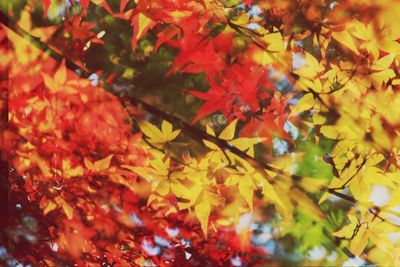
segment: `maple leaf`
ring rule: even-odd
[[[51,4],[51,0],[41,0],[43,8],[43,16],[44,18],[47,17],[48,10]],[[33,1],[35,0],[31,0],[31,6],[33,6]]]
[[[272,63],[274,60],[273,58],[268,51],[265,51],[255,46],[254,45],[250,51],[253,61],[263,66],[265,66]]]
[[[55,73],[53,78],[52,78],[47,74],[43,74],[43,77],[46,85],[50,90],[54,92],[58,91],[60,87],[62,87],[65,83],[67,79],[67,72],[65,64],[65,60],[63,60],[58,69]]]
[[[185,194],[187,190],[185,186],[179,181],[184,178],[176,172],[171,170],[170,159],[164,160],[157,158],[150,162],[150,166],[138,167],[133,166],[129,165],[120,165],[124,168],[130,170],[151,182],[151,190],[162,196],[165,196],[171,192],[176,196],[180,197]],[[150,204],[151,200],[147,203]]]
[[[379,53],[380,42],[379,37],[376,33],[373,24],[369,23],[366,25],[356,19],[355,18],[349,26],[350,30],[350,31],[356,38],[363,41],[360,45],[360,48],[364,48],[365,49],[372,54],[375,59],[378,57]]]
[[[187,44],[181,44],[185,46],[175,59],[171,68],[166,75],[168,76],[174,72],[178,71],[181,73],[198,73],[205,72],[210,75],[216,74],[224,69],[226,65],[223,59],[223,53],[222,55],[216,51],[215,46],[213,41],[205,40],[202,35],[194,35],[193,38],[186,40]]]
[[[248,136],[258,136],[263,139],[263,143],[268,146],[272,145],[272,136],[278,136],[287,140],[292,140],[288,134],[284,129],[285,122],[287,121],[287,114],[284,113],[277,116],[274,112],[267,112],[260,116],[255,117],[251,118],[249,123],[243,127],[241,132],[241,136],[247,137]]]
[[[264,196],[278,205],[285,209],[287,208],[283,203],[280,198],[275,191],[272,185],[256,170],[252,166],[243,160],[241,163],[243,167],[236,166],[236,170],[227,170],[230,174],[226,180],[224,184],[229,186],[233,185],[237,185],[239,192],[246,201],[248,205],[251,210],[253,209],[253,198],[254,192],[257,188],[261,188]]]
[[[45,208],[43,210],[43,214],[46,215],[57,208],[57,206],[53,201],[49,201]]]
[[[397,76],[396,75],[394,71],[394,70],[390,68],[390,66],[393,62],[397,55],[393,54],[389,54],[385,56],[378,59],[374,61],[370,69],[374,72],[370,75],[374,84],[379,89],[382,85],[382,83],[386,83],[391,79]]]
[[[227,91],[223,89],[219,86],[213,86],[205,93],[197,91],[191,90],[185,91],[201,99],[205,100],[205,101],[200,108],[197,113],[196,117],[192,120],[192,125],[200,119],[218,110],[222,105],[228,105],[234,101],[234,97],[227,92]]]
[[[369,240],[371,240],[378,245],[385,247],[391,247],[391,243],[388,238],[385,234],[385,223],[376,218],[376,216],[363,209],[365,215],[362,221],[353,215],[348,215],[350,223],[338,231],[334,232],[333,235],[341,238],[350,239],[350,244],[349,249],[354,255],[359,256],[363,252],[367,245]]]
[[[356,161],[352,161],[350,165],[340,173],[340,178],[333,178],[329,186],[329,187],[334,189],[341,188],[345,185],[348,186],[355,198],[361,201],[367,202],[370,196],[372,185],[379,184],[387,186],[393,188],[395,187],[394,179],[389,175],[384,174],[380,169],[375,166],[385,159],[382,154],[377,154],[371,156],[364,161],[360,158]],[[330,195],[327,191],[320,199],[319,203],[321,203],[327,199]]]
[[[290,117],[297,113],[305,111],[311,109],[314,105],[315,101],[313,96],[312,93],[307,93],[301,97],[296,105],[292,110],[289,116]]]
[[[214,79],[209,80],[210,88],[206,93],[192,90],[185,91],[205,101],[200,108],[192,123],[194,123],[201,118],[219,110],[230,120],[234,118],[239,118],[245,121],[245,117],[243,114],[249,111],[254,112],[260,111],[259,100],[267,98],[262,90],[267,88],[274,87],[270,79],[269,81],[267,74],[264,69],[256,67],[252,68],[246,68],[245,65],[238,64],[234,64],[226,70],[220,78],[221,82],[218,82]]]
[[[82,7],[84,13],[86,13],[90,2],[90,0],[79,0],[79,2]]]
[[[239,149],[244,152],[246,152],[249,156],[254,157],[254,145],[263,141],[265,139],[256,137],[252,138],[243,137],[239,138],[234,138],[236,127],[238,121],[239,120],[235,119],[222,130],[218,137],[222,140],[228,141],[228,144]],[[234,162],[237,161],[244,161],[239,156],[231,152],[225,148],[220,148],[218,145],[206,140],[202,140],[205,146],[212,150],[207,155],[212,161],[218,164],[217,166],[222,166],[228,164],[230,160]],[[206,129],[207,133],[213,136],[216,136],[215,132],[207,124]]]
[[[384,174],[382,170],[375,166],[384,160],[384,156],[380,154],[368,157],[365,163],[359,171],[356,171],[356,175],[353,177],[349,183],[349,188],[353,194],[356,198],[362,201],[367,201],[371,192],[371,186],[375,184],[380,184],[395,188],[395,184],[393,183],[392,179]]]
[[[120,13],[124,13],[122,12],[124,11],[126,7],[129,2],[129,0],[123,0],[121,1],[120,2],[120,10],[119,8]]]
[[[28,8],[26,8],[21,12],[21,16],[18,22],[18,26],[22,28],[24,30],[28,32],[33,36],[38,38],[42,41],[45,42],[49,40],[55,32],[56,32],[57,28],[56,26],[40,27],[32,28],[32,20],[31,15]]]
[[[305,52],[305,59],[307,63],[306,66],[303,67],[297,70],[293,71],[296,74],[302,77],[309,78],[313,78],[318,74],[324,71],[325,69],[322,65],[314,56],[307,52]]]
[[[167,121],[164,120],[161,125],[161,129],[158,128],[154,125],[146,121],[142,121],[138,124],[141,130],[146,136],[149,140],[149,142],[157,146],[161,146],[165,144],[166,143],[173,141],[179,134],[180,133],[180,129],[173,131],[172,124]]]
[[[243,3],[248,6],[250,6],[252,4],[253,0],[244,0]]]
[[[83,170],[82,166],[71,167],[71,161],[67,159],[66,160],[62,160],[62,169],[63,169],[62,173],[64,177],[68,178],[72,177],[81,176],[83,175]]]
[[[131,43],[132,48],[133,52],[136,49],[137,43],[147,32],[149,30],[155,25],[155,22],[144,14],[143,13],[139,13],[135,15],[132,18],[131,22],[133,26],[134,32]]]
[[[114,155],[110,155],[102,159],[98,160],[93,163],[87,158],[85,156],[84,161],[85,167],[90,171],[96,173],[100,173],[106,170],[110,167],[111,161]]]
[[[196,205],[194,208],[196,215],[198,218],[201,224],[202,229],[205,236],[207,235],[208,230],[208,219],[210,215],[211,210],[211,206],[209,202],[208,201],[204,201],[201,203]]]
[[[175,36],[180,34],[180,29],[178,28],[172,27],[174,28],[168,28],[158,33],[157,34],[157,41],[155,45],[154,46],[153,52],[156,52],[161,45],[169,41]]]
[[[61,207],[63,210],[68,219],[71,220],[73,218],[74,214],[73,208],[60,196],[57,196],[54,200],[57,205],[61,206]]]
[[[340,43],[345,46],[358,55],[359,53],[357,46],[353,37],[348,31],[342,31],[340,32],[334,32],[332,33],[332,37]]]
[[[87,79],[67,80],[67,71],[65,63],[65,59],[64,58],[59,67],[52,78],[48,73],[42,72],[42,76],[45,84],[51,93],[74,94],[78,93],[79,88],[88,86],[90,83]]]
[[[113,14],[113,12],[109,5],[108,4],[106,0],[91,0],[91,2],[104,8],[108,13]],[[86,1],[88,0],[83,0]],[[122,2],[124,2],[123,0]]]
[[[261,39],[266,42],[268,43],[267,50],[267,51],[274,52],[280,52],[284,51],[284,44],[282,34],[277,30],[279,29],[274,28],[272,33],[268,33],[263,36],[262,37]]]
[[[212,211],[212,207],[222,205],[224,202],[224,198],[217,193],[209,184],[207,185],[196,184],[184,192],[183,198],[190,200],[188,203],[178,203],[180,209],[185,209],[193,206],[195,213],[197,217],[200,222],[203,233],[206,238],[208,234],[208,229],[209,217]]]

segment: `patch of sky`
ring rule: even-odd
[[[249,11],[248,14],[253,17],[255,17],[261,14],[262,10],[261,9],[258,5],[253,5]]]
[[[387,235],[389,239],[390,239],[393,244],[396,244],[400,239],[400,233],[396,232],[392,233],[388,233]]]
[[[391,199],[391,195],[387,186],[378,184],[373,186],[369,197],[369,201],[373,202],[375,206],[381,207],[386,205],[390,200]]]
[[[400,217],[393,214],[388,213],[386,216],[386,219],[391,222],[395,224],[400,224]],[[400,205],[397,206],[393,208],[391,208],[392,211],[400,213]]]
[[[72,7],[72,4],[70,0],[66,0],[66,6],[68,7]],[[77,2],[79,3],[79,0],[74,1]]]
[[[178,234],[179,233],[179,229],[177,228],[168,228],[168,226],[165,230],[167,234],[171,237],[176,237]]]
[[[190,240],[181,239],[180,241],[182,242],[180,243],[186,247],[191,247],[191,243]]]
[[[57,252],[59,247],[58,248],[58,244],[55,242],[50,242],[49,245],[51,250],[55,252]]]
[[[239,232],[240,232],[251,225],[253,218],[252,213],[246,213],[240,216],[239,222],[236,227],[236,231]]]
[[[263,246],[263,250],[268,253],[270,254],[274,254],[277,246],[277,242],[276,244],[275,240],[271,239],[270,240],[266,242],[267,243]]]
[[[3,260],[8,256],[7,250],[6,248],[2,246],[1,248],[0,246],[0,259]]]
[[[256,245],[263,245],[270,241],[272,237],[271,233],[259,233],[261,234],[254,235],[252,239],[252,243]]]
[[[155,235],[154,240],[156,244],[162,247],[170,247],[170,242],[164,238],[159,236]]]
[[[338,259],[338,254],[334,251],[332,252],[331,253],[328,257],[327,255],[326,259],[327,261],[332,262],[336,261],[337,257]]]
[[[269,78],[273,81],[274,85],[281,93],[285,94],[294,90],[290,82],[286,76],[282,73],[271,67],[269,71]]]
[[[292,68],[293,70],[297,70],[305,66],[307,62],[306,61],[304,55],[301,53],[292,53]]]
[[[236,257],[231,258],[231,264],[234,266],[242,266],[242,262],[240,257],[238,256],[234,256]]]
[[[334,7],[338,4],[336,3],[338,2],[334,1],[330,3],[329,6],[330,9],[334,9]]]
[[[247,25],[246,28],[250,29],[251,30],[258,30],[261,26],[257,23],[251,23]]]
[[[272,143],[274,155],[278,156],[282,155],[288,151],[288,148],[289,146],[287,142],[279,138],[275,137],[274,137],[272,141]]]
[[[193,255],[185,251],[185,257],[188,261],[191,257]]]
[[[158,246],[153,246],[151,242],[147,240],[143,240],[141,246],[146,253],[151,256],[154,256],[159,254],[160,252],[160,247]]]
[[[322,247],[314,247],[309,251],[308,252],[307,258],[312,261],[315,261],[323,259],[325,257],[326,253],[327,252],[325,247],[321,246]]]
[[[90,82],[93,86],[97,86],[98,85],[99,77],[96,73],[91,74],[88,78],[90,81]]]
[[[344,262],[342,266],[345,267],[352,267],[365,266],[366,264],[365,260],[362,259],[358,257],[353,257],[351,258],[350,258]]]
[[[130,214],[130,218],[136,225],[141,226],[143,226],[143,223],[140,219],[136,214],[137,213],[132,213]]]
[[[295,126],[289,121],[285,121],[284,128],[285,131],[289,134],[291,138],[295,140],[295,138],[296,140],[299,134],[299,129]]]

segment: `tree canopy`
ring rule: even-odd
[[[398,24],[400,2],[395,0],[123,0],[14,0],[0,3],[4,23],[0,24],[1,116],[2,186],[8,190],[8,215],[1,237],[0,258],[7,266],[343,266],[400,266],[400,28]]]

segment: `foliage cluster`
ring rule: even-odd
[[[382,266],[400,266],[400,181],[399,174],[400,77],[399,73],[400,29],[397,24],[400,3],[393,0],[300,1],[216,0],[136,0],[108,1],[104,0],[26,1],[20,0],[1,8],[9,19],[9,25],[1,24],[0,41],[2,79],[1,83],[2,137],[2,158],[9,163],[10,219],[2,239],[8,241],[7,252],[0,255],[11,266],[17,262],[42,266],[203,266],[332,265],[373,263]]]

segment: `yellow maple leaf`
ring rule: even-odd
[[[273,52],[280,52],[284,51],[284,45],[283,38],[280,32],[275,28],[275,32],[267,34],[262,37],[262,40],[268,43],[267,50]]]
[[[59,196],[58,196],[54,199],[57,204],[62,207],[63,210],[68,219],[71,220],[73,217],[73,213],[74,213],[72,208],[64,199]]]
[[[103,171],[109,168],[113,155],[110,155],[102,159],[98,160],[93,163],[87,158],[84,158],[84,163],[86,168],[96,173]]]
[[[250,209],[253,209],[253,199],[254,191],[257,187],[261,188],[264,196],[276,204],[280,206],[284,209],[286,208],[280,198],[275,191],[272,185],[256,170],[249,164],[243,160],[243,167],[236,166],[236,170],[226,170],[230,174],[225,181],[224,185],[237,185],[239,192],[246,201]]]
[[[209,201],[202,201],[194,207],[194,210],[196,215],[200,222],[204,235],[207,236],[208,228],[208,220],[210,215],[211,209],[211,205]]]
[[[87,79],[77,79],[67,80],[67,69],[65,64],[65,60],[64,58],[52,78],[49,73],[42,72],[42,76],[45,84],[48,89],[51,93],[76,94],[81,88],[90,85],[90,81]]]
[[[296,114],[310,109],[314,106],[315,101],[313,96],[312,93],[307,93],[301,97],[296,105],[292,110],[289,116],[290,117],[291,117]]]
[[[358,49],[357,49],[355,41],[351,34],[347,31],[343,31],[339,32],[333,32],[331,36],[341,44],[353,51],[354,53],[358,55],[359,53]]]
[[[374,61],[371,67],[372,72],[371,75],[372,80],[375,86],[375,87],[380,88],[382,84],[382,83],[386,83],[391,79],[397,76],[396,75],[394,71],[394,70],[390,68],[390,66],[393,62],[396,56],[395,54],[389,54],[379,59]]]
[[[146,136],[151,144],[153,144],[157,146],[164,145],[165,143],[173,141],[179,134],[180,133],[180,129],[173,131],[173,129],[172,124],[167,121],[163,120],[161,127],[161,131],[159,128],[152,124],[146,121],[142,121],[138,124],[141,130]]]
[[[388,230],[390,231],[391,226],[380,220],[373,214],[368,211],[364,208],[362,208],[362,213],[363,215],[361,219],[359,219],[353,215],[348,215],[350,223],[332,234],[335,236],[346,239],[350,239],[350,243],[349,250],[355,255],[359,257],[367,246],[369,239],[377,245],[384,247],[391,247],[391,243],[388,238],[386,234]]]
[[[132,17],[132,22],[134,29],[134,31],[131,44],[132,44],[132,50],[136,50],[137,43],[147,32],[149,30],[156,24],[153,20],[142,13],[138,13]]]
[[[50,39],[53,34],[57,31],[57,27],[55,26],[42,27],[32,28],[32,25],[31,12],[28,7],[25,7],[25,9],[21,11],[20,18],[18,22],[18,26],[20,27],[31,35],[40,39],[41,41],[45,42]]]
[[[71,163],[70,160],[64,159],[66,160],[62,160],[62,166],[63,172],[62,172],[64,177],[67,178],[79,176],[82,176],[83,174],[83,170],[82,166],[78,166],[74,168],[71,167]]]
[[[322,65],[314,56],[307,52],[305,52],[305,59],[307,63],[306,66],[294,71],[293,72],[298,75],[305,78],[312,78],[316,76],[318,74],[324,71],[325,69]]]
[[[139,166],[121,165],[121,167],[128,169],[139,175],[147,180],[151,182],[151,190],[157,193],[161,196],[165,196],[172,192],[175,196],[180,197],[184,196],[188,190],[181,182],[185,177],[178,172],[171,169],[170,159],[163,160],[158,157],[150,162],[150,166]]]
[[[251,138],[243,137],[238,138],[234,138],[236,127],[238,121],[239,120],[235,119],[228,125],[221,132],[218,137],[219,139],[227,141],[228,144],[242,151],[247,153],[249,156],[254,157],[254,145],[263,141],[264,138],[255,137]],[[221,167],[225,165],[230,161],[233,161],[230,163],[234,163],[234,161],[243,161],[243,159],[237,155],[227,150],[221,148],[216,144],[207,140],[203,140],[204,145],[213,151],[208,153],[206,157],[210,157],[211,161],[217,163],[217,167]],[[207,125],[206,128],[207,133],[213,136],[216,136],[215,132]]]
[[[52,211],[56,208],[57,208],[57,206],[53,201],[49,201],[46,207],[44,208],[43,213],[45,215],[46,215]]]

